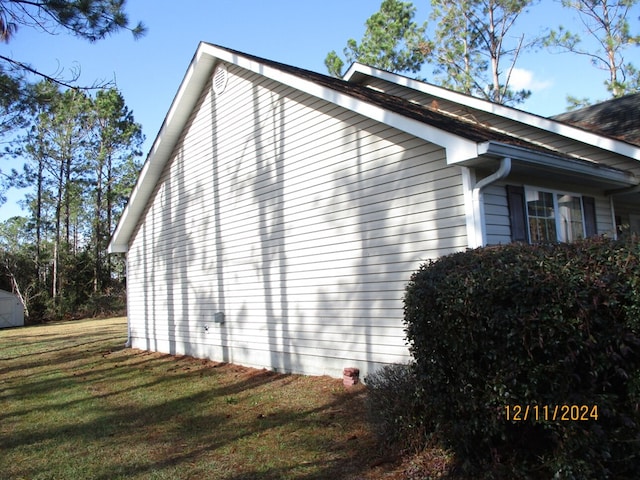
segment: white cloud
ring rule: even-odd
[[[519,68],[514,68],[511,73],[509,85],[512,89],[516,91],[524,89],[529,90],[533,92],[542,90],[552,87],[553,82],[549,80],[541,80],[534,78],[534,73],[528,70]]]

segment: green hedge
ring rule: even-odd
[[[459,470],[476,478],[636,478],[640,469],[640,369],[640,249],[637,243],[620,244],[601,238],[569,244],[534,246],[519,244],[483,248],[447,256],[421,266],[411,279],[404,297],[405,325],[423,401],[440,436],[456,455]],[[566,404],[569,419],[577,413],[586,420],[560,420]],[[523,407],[520,421],[513,418],[518,406]],[[585,416],[574,407],[589,406]],[[529,405],[527,421],[523,418]]]

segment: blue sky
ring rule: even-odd
[[[137,122],[141,123],[146,137],[144,152],[148,152],[199,42],[205,41],[325,74],[324,58],[330,50],[341,52],[349,38],[360,40],[364,32],[366,19],[379,8],[381,0],[183,0],[127,0],[126,9],[133,24],[140,19],[148,28],[147,35],[135,41],[127,31],[93,44],[69,36],[61,32],[53,36],[22,27],[11,43],[0,45],[1,53],[31,64],[46,74],[70,77],[74,68],[80,72],[79,84],[89,85],[99,81],[114,81],[122,93]],[[585,57],[540,51],[527,54],[518,63],[518,81],[533,92],[532,97],[518,108],[544,116],[562,112],[566,107],[566,94],[603,100],[608,96],[603,85],[606,75],[593,67]],[[571,25],[571,13],[552,0],[541,0],[528,14],[521,17],[519,25],[526,33],[535,34],[560,24]],[[22,213],[15,203],[24,196],[20,191],[9,194],[9,201],[0,207],[0,220]],[[429,13],[428,0],[413,2],[418,7],[417,20],[425,20]],[[626,58],[640,68],[640,47],[627,51]],[[640,31],[640,6],[630,16],[632,32]],[[1,170],[19,166],[18,162],[11,165],[2,163]],[[421,75],[429,80],[429,70]]]

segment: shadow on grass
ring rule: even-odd
[[[301,479],[346,478],[343,474],[367,467],[352,461],[360,439],[350,431],[351,409],[362,397],[337,389],[339,381],[318,379],[328,384],[318,391],[322,398],[307,390],[316,387],[309,378],[248,369],[228,364],[123,349],[114,343],[116,336],[94,341],[82,341],[65,348],[42,350],[41,355],[12,361],[0,374],[3,385],[9,386],[0,393],[1,401],[11,407],[0,412],[0,447],[8,464],[0,460],[0,468],[6,468],[13,458],[21,458],[20,464],[10,465],[12,478],[74,478],[69,472],[72,464],[87,478],[101,480],[123,478],[216,478],[233,480],[248,479],[297,478]],[[30,369],[28,375],[20,376],[21,365]],[[59,464],[46,461],[47,457],[60,457]],[[29,456],[34,450],[39,458],[29,461]]]
[[[51,348],[31,353],[27,353],[16,355],[12,357],[0,357],[0,361],[8,361],[21,360],[15,367],[6,367],[0,368],[0,375],[8,374],[17,369],[24,370],[35,368],[42,366],[52,366],[58,363],[67,363],[71,360],[76,359],[82,359],[86,357],[86,351],[77,352],[78,347],[103,346],[105,341],[111,341],[120,340],[122,336],[113,336],[97,340],[80,343],[69,343],[77,339],[70,337],[65,341],[66,345],[55,348]],[[60,353],[56,357],[50,358],[45,355]],[[28,358],[34,358],[32,362],[26,363],[23,361]],[[54,343],[62,343],[60,340]]]
[[[179,468],[203,461],[203,456],[208,458],[207,462],[215,464],[220,457],[228,456],[225,447],[263,436],[270,432],[288,426],[299,425],[301,430],[308,421],[315,428],[327,428],[329,421],[311,419],[317,415],[325,413],[344,403],[341,398],[333,402],[314,409],[300,412],[283,411],[267,416],[258,415],[253,423],[242,426],[233,423],[229,416],[207,415],[198,418],[197,427],[188,418],[168,435],[178,440],[187,434],[200,447],[194,448],[184,444],[161,460],[116,464],[110,465],[93,478],[97,480],[110,480],[122,476],[145,478],[152,474],[162,476],[163,472],[171,478],[193,478],[193,472],[181,474]],[[267,456],[297,457],[296,450],[311,451],[322,453],[324,458],[313,461],[289,462],[269,461],[258,463],[240,457],[236,463],[224,467],[225,472],[214,469],[215,474],[208,471],[198,478],[212,478],[228,480],[242,480],[259,479],[270,480],[290,478],[303,479],[342,479],[368,468],[368,463],[361,458],[356,461],[344,453],[355,447],[356,437],[347,437],[330,444],[324,436],[302,435],[292,435],[284,451],[273,450]],[[131,424],[131,428],[142,428],[146,416],[155,417],[156,422],[175,414],[169,405],[167,409],[144,412],[144,416]],[[197,405],[203,401],[201,397],[192,399]],[[228,471],[234,468],[240,471]]]
[[[253,389],[272,381],[287,376],[266,371],[261,371],[247,378],[222,386],[215,386],[216,377],[224,375],[224,369],[233,369],[234,365],[220,364],[206,361],[206,365],[215,365],[192,373],[181,371],[180,358],[166,354],[158,354],[144,360],[144,354],[129,358],[124,363],[122,357],[109,358],[109,354],[118,350],[109,350],[93,362],[84,362],[81,367],[66,372],[64,368],[71,362],[87,358],[87,354],[82,352],[66,352],[50,360],[28,363],[26,368],[47,367],[43,370],[29,375],[21,374],[9,391],[4,391],[3,398],[17,403],[39,396],[47,396],[54,392],[71,391],[83,385],[92,394],[83,398],[58,402],[49,402],[31,409],[27,408],[0,413],[0,421],[13,417],[27,415],[36,411],[42,415],[79,406],[96,400],[119,396],[133,392],[159,388],[165,390],[189,380],[190,376],[206,376],[211,379],[212,384],[207,392],[212,398],[232,396],[249,389]],[[145,382],[135,381],[134,385],[128,386],[122,385],[126,380],[137,376],[146,369],[153,369],[152,380]],[[106,382],[118,387],[99,390],[91,387],[100,382]],[[18,366],[0,371],[0,375],[16,370],[23,370]],[[143,358],[132,362],[131,358]],[[164,363],[169,368],[163,369]]]

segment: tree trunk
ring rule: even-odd
[[[491,100],[495,103],[502,103],[502,98],[499,74],[499,58],[501,45],[500,44],[496,33],[495,16],[495,5],[490,1],[489,10],[489,31],[490,47],[491,69],[493,88],[491,95]]]
[[[619,97],[622,93],[618,84],[616,60],[615,42],[612,30],[612,24],[609,15],[609,11],[607,3],[603,2],[602,6],[603,10],[603,18],[602,25],[606,33],[605,37],[607,40],[604,44],[606,49],[609,73],[610,77],[611,92],[614,97]]]
[[[96,294],[101,288],[102,265],[101,250],[102,238],[101,217],[103,198],[103,184],[102,179],[103,162],[100,160],[97,170],[96,200],[94,218],[95,216],[94,231],[95,242],[94,247],[94,253],[95,257],[94,262],[94,269],[93,290]]]
[[[65,163],[64,181],[64,199],[65,215],[65,236],[67,248],[71,243],[70,239],[71,231],[71,163],[71,159],[67,158],[64,163]]]
[[[14,275],[10,272],[9,274],[13,292],[19,299],[23,307],[24,311],[24,315],[28,317],[29,316],[29,312],[27,304],[20,290],[17,282]]]
[[[42,209],[44,182],[44,159],[40,158],[38,161],[38,165],[36,203],[35,219],[36,233],[36,256],[35,260],[36,268],[37,281],[39,285],[44,285],[44,272],[41,264],[42,232]]]
[[[113,173],[112,169],[113,165],[111,154],[109,154],[107,160],[106,198],[107,206],[107,229],[108,241],[113,233],[113,199],[112,197],[113,193],[112,189],[113,177]],[[107,254],[106,259],[107,277],[109,282],[111,282],[112,271],[111,256]]]
[[[54,306],[57,302],[57,298],[60,292],[59,285],[60,280],[59,275],[60,245],[62,234],[61,230],[62,224],[63,191],[64,185],[64,178],[65,164],[64,160],[61,160],[59,174],[55,213],[55,233],[53,259],[52,286],[52,297],[54,301]]]

